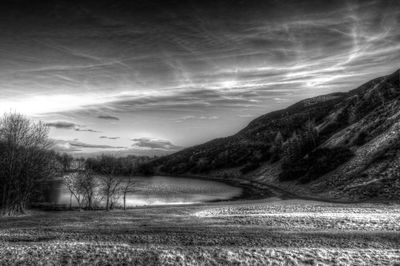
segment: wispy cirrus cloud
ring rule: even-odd
[[[3,92],[23,90],[23,82],[29,82],[35,93],[21,99],[7,99],[2,108],[17,108],[29,113],[66,112],[83,109],[88,106],[122,110],[139,108],[156,109],[159,103],[161,108],[183,108],[192,104],[201,108],[223,104],[231,107],[242,101],[258,99],[257,107],[265,102],[264,96],[282,84],[288,91],[302,93],[302,90],[321,90],[350,88],[372,74],[385,73],[393,69],[398,61],[400,32],[398,26],[399,4],[395,2],[382,3],[375,1],[366,1],[362,3],[335,1],[331,4],[309,1],[280,3],[267,1],[265,3],[248,3],[225,14],[219,9],[212,10],[206,5],[195,1],[194,9],[184,4],[169,11],[178,17],[184,9],[193,19],[183,19],[179,25],[169,17],[159,16],[172,23],[159,24],[151,20],[138,26],[133,18],[120,15],[116,17],[89,12],[95,19],[89,22],[93,30],[82,28],[75,24],[66,24],[64,29],[42,28],[34,33],[21,31],[21,38],[35,38],[34,45],[21,41],[16,46],[4,41],[1,48],[8,52],[6,60],[15,62],[1,73]],[[195,96],[193,92],[212,90],[220,101],[207,99],[207,94]],[[123,8],[136,12],[134,6],[121,4],[107,7],[117,8],[117,15]],[[79,21],[84,20],[81,15],[66,8],[62,11]],[[75,36],[80,45],[72,45],[63,41],[66,36]],[[243,94],[259,89],[261,95],[256,95],[251,99]],[[292,11],[292,17],[279,16],[288,6]],[[118,120],[117,116],[101,115],[100,119]],[[164,102],[172,93],[177,102]],[[91,5],[82,4],[82,9],[91,10]],[[162,51],[153,47],[151,43],[158,43]],[[11,25],[8,31],[13,32],[18,25]],[[157,3],[160,8],[170,8]],[[222,1],[221,8],[228,4]],[[108,31],[110,26],[116,31]],[[70,90],[70,94],[60,93]]]
[[[6,112],[12,110],[39,117],[55,116],[55,120],[73,119],[78,124],[92,126],[111,136],[116,129],[126,139],[133,134],[155,136],[161,131],[175,143],[188,137],[188,125],[198,124],[192,144],[204,139],[199,136],[215,137],[214,132],[225,136],[238,128],[238,117],[247,118],[284,107],[300,99],[336,91],[347,91],[375,77],[389,73],[400,67],[400,1],[314,1],[310,0],[300,1],[232,1],[222,0],[213,6],[205,1],[184,1],[171,5],[162,1],[134,2],[104,0],[57,4],[54,0],[34,4],[27,0],[20,0],[9,6],[0,2],[0,15],[4,23],[0,36],[0,111]],[[71,125],[53,124],[54,128],[75,129],[80,127]],[[225,123],[218,123],[216,117],[223,118]],[[211,133],[208,125],[213,125],[215,130]]]

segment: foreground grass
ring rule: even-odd
[[[346,265],[350,264],[369,265],[393,265],[400,262],[400,206],[370,205],[366,204],[356,205],[333,204],[303,201],[288,201],[272,200],[210,204],[195,206],[139,208],[128,211],[97,212],[33,212],[29,217],[9,218],[0,218],[0,264],[83,264],[184,265],[196,265],[200,264],[215,265],[225,264],[294,265]]]

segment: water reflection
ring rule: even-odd
[[[128,194],[126,201],[127,207],[154,205],[185,204],[193,204],[216,200],[223,200],[232,198],[241,194],[241,188],[233,187],[220,182],[187,178],[183,178],[160,176],[155,176],[153,177],[136,177],[135,180],[134,192]],[[56,187],[56,197],[53,197],[53,203],[69,206],[71,199],[73,206],[77,206],[75,199],[71,197],[70,193],[66,187],[62,182],[59,182]],[[118,203],[122,206],[122,197]]]

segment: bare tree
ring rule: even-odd
[[[99,183],[100,193],[105,201],[106,209],[108,210],[114,206],[121,196],[123,196],[123,201],[124,209],[126,209],[126,198],[128,193],[131,192],[135,183],[132,177],[136,170],[138,162],[138,159],[130,157],[122,158],[117,158],[113,156],[104,155],[94,158],[88,158],[85,162],[86,169],[90,169],[94,172],[99,174]],[[126,181],[124,175],[130,175],[129,179]]]
[[[114,197],[119,194],[120,188],[120,180],[118,177],[109,174],[100,176],[100,188],[105,198],[106,202],[106,210],[109,211]]]
[[[115,157],[107,157],[108,160],[104,159],[105,163],[102,168],[102,174],[99,178],[100,184],[100,189],[105,198],[106,202],[106,210],[109,211],[111,206],[113,202],[117,200],[118,197],[121,190],[121,180],[116,174],[117,166],[115,162]],[[106,158],[105,156],[102,157]]]
[[[62,166],[62,171],[64,172],[68,172],[70,170],[72,161],[73,161],[73,157],[70,155],[66,153],[64,153],[60,155],[58,153],[57,158],[58,160]]]
[[[89,170],[84,170],[86,171],[81,171],[72,173],[64,176],[64,182],[69,191],[71,195],[70,200],[70,208],[72,208],[72,196],[76,199],[79,209],[85,207],[88,209],[93,209],[98,187],[98,181],[95,175]]]
[[[127,180],[123,185],[122,187],[123,201],[123,209],[126,210],[126,197],[128,193],[133,192],[133,189],[136,183],[134,180],[135,179],[131,176],[129,176]]]
[[[64,176],[64,182],[70,192],[71,196],[70,203],[70,208],[72,208],[72,196],[74,196],[78,204],[78,208],[81,209],[82,207],[83,194],[83,190],[81,184],[80,175],[78,172],[74,172]]]
[[[20,114],[12,113],[4,115],[0,122],[0,173],[1,215],[7,215],[20,214],[25,212],[26,205],[37,191],[41,184],[53,174],[52,163],[54,156],[49,150],[51,144],[48,138],[48,128],[42,123],[35,123]]]
[[[80,171],[80,184],[83,197],[86,202],[86,206],[88,209],[92,209],[93,207],[94,200],[96,195],[96,190],[98,186],[98,183],[96,178],[90,170]]]

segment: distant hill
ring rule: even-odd
[[[335,93],[303,100],[285,109],[269,113],[257,118],[236,134],[228,137],[216,139],[200,145],[188,148],[153,161],[150,165],[160,173],[182,175],[197,175],[244,180],[259,184],[269,184],[295,192],[309,195],[353,200],[372,199],[394,200],[400,198],[400,69],[390,75],[374,79],[347,93]]]

